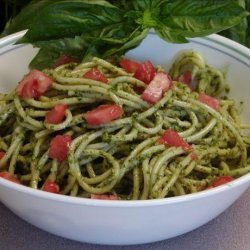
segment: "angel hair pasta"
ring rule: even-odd
[[[154,67],[150,61],[140,63],[124,58],[120,61],[121,68],[99,58],[93,58],[91,62],[78,64],[74,63],[65,64],[53,69],[48,69],[43,72],[34,69],[22,80],[14,91],[0,95],[1,106],[0,111],[0,176],[33,188],[61,194],[89,198],[137,200],[162,198],[182,195],[197,192],[217,185],[216,182],[224,183],[245,174],[250,171],[248,151],[250,138],[242,135],[241,129],[249,129],[249,126],[241,122],[235,101],[222,96],[227,89],[224,75],[218,70],[207,65],[202,56],[193,51],[185,51],[176,58],[168,74],[160,66]]]

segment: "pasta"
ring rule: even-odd
[[[127,200],[140,200],[162,198],[182,195],[197,192],[209,187],[214,180],[221,176],[230,176],[236,178],[245,174],[250,171],[248,151],[250,138],[242,134],[241,130],[250,128],[248,124],[242,124],[235,101],[222,96],[228,90],[224,75],[219,71],[207,65],[201,55],[193,51],[183,51],[175,60],[169,72],[173,80],[171,88],[165,92],[161,99],[155,103],[150,103],[141,98],[141,92],[149,86],[123,69],[99,58],[93,58],[91,62],[78,64],[74,63],[66,64],[53,69],[47,69],[43,71],[54,81],[46,93],[38,98],[23,98],[16,94],[15,90],[7,94],[0,94],[0,151],[5,152],[0,161],[0,171],[5,171],[14,176],[23,184],[36,189],[42,189],[47,180],[57,183],[61,194],[89,198],[95,195],[108,195]],[[103,104],[116,104],[121,107],[123,115],[106,123],[95,125],[88,123],[84,114]],[[60,162],[49,155],[49,149],[52,139],[58,135],[65,135],[72,138],[68,150],[66,159]],[[57,104],[67,105],[67,109],[63,120],[56,124],[46,122],[45,118],[49,111]],[[161,142],[166,130],[176,131],[188,146],[188,150],[181,146],[173,146]],[[101,72],[109,82],[105,83],[81,76],[93,68]],[[219,109],[214,108],[198,99],[203,94],[219,98]],[[181,76],[186,72],[191,72],[192,86],[183,83]],[[164,72],[162,68],[158,65],[157,72]]]

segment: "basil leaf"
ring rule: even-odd
[[[169,42],[178,43],[186,43],[189,41],[179,32],[175,32],[167,27],[163,26],[159,28],[160,27],[155,28],[155,31],[158,36],[165,40]]]
[[[46,47],[42,48],[40,48],[38,53],[36,55],[32,60],[29,65],[29,67],[35,69],[42,70],[46,68],[51,67],[56,60],[60,55],[61,54],[57,52],[59,51],[50,51],[46,49]]]
[[[244,8],[239,5],[237,1],[223,1],[217,0],[211,1],[189,0],[181,1],[183,0],[176,0],[165,4],[161,6],[161,12],[158,18],[158,27],[156,27],[157,30],[162,29],[162,26],[166,26],[170,32],[175,32],[175,37],[182,36],[183,38],[188,37],[205,36],[212,33],[216,33],[222,30],[230,27],[240,22],[242,18],[247,16],[249,14]],[[169,36],[163,37],[162,38],[169,40]],[[172,42],[175,39],[171,39]]]
[[[118,54],[122,55],[131,49],[138,46],[148,34],[149,29],[142,29],[139,27],[138,27],[126,38],[125,38],[123,43],[114,43],[114,39],[112,43],[112,40],[108,41],[114,46],[108,46],[108,47],[103,54],[102,57],[105,58],[115,55],[119,55]],[[106,39],[102,40],[105,41],[105,40]]]
[[[51,4],[42,9],[39,13],[37,17],[32,24],[32,27],[19,42],[28,42],[32,43],[38,41],[46,40],[50,40],[67,37],[73,37],[77,35],[80,35],[85,32],[90,32],[95,29],[105,28],[116,23],[120,23],[122,19],[122,12],[117,8],[106,1],[96,1],[73,0],[69,1],[60,1]]]
[[[41,48],[37,54],[30,63],[30,67],[42,70],[42,69],[52,67],[55,61],[62,55],[70,55],[79,60],[80,61],[84,59],[87,60],[91,59],[91,57],[96,56],[100,56],[97,51],[95,47],[90,45],[82,36],[78,36],[74,38],[69,38],[46,41],[37,42],[33,44],[36,47]]]
[[[118,1],[112,0],[108,1],[100,0],[57,0],[53,1],[45,0],[33,0],[12,22],[6,31],[15,30],[11,26],[17,24],[17,28],[25,27],[30,29],[18,43],[31,43],[41,50],[31,64],[32,67],[40,68],[49,67],[58,56],[62,54],[67,54],[75,56],[84,61],[94,56],[98,56],[106,58],[123,55],[126,51],[139,45],[147,34],[149,29],[153,28],[161,38],[174,43],[182,43],[187,42],[187,37],[203,36],[223,30],[236,24],[243,18],[250,14],[235,0],[228,1],[210,0],[142,0]]]
[[[53,2],[50,0],[45,0],[41,1],[33,0],[27,6],[23,8],[19,14],[14,18],[10,19],[10,20],[7,24],[1,36],[5,36],[19,31],[24,30],[31,28],[32,24],[36,19],[38,17],[37,13],[39,13],[41,9],[42,9],[51,4]],[[60,2],[63,0],[54,0],[53,3]]]
[[[248,47],[250,47],[250,18],[248,17],[246,17],[237,25],[229,29],[223,31],[219,33],[219,34],[229,38],[242,44]],[[250,1],[240,0],[238,0],[238,3],[244,8],[249,11],[250,11]]]
[[[227,30],[220,32],[219,34],[229,38],[233,40],[249,47],[249,42],[247,45],[247,39],[249,39],[249,35],[247,38],[247,28],[248,30],[247,20],[244,20],[239,24]]]
[[[98,56],[107,59],[113,56],[119,56],[123,55],[126,51],[136,46],[144,39],[148,32],[148,29],[143,29],[137,28],[136,30],[132,31],[124,29],[120,29],[121,33],[118,37],[118,30],[116,33],[116,38],[112,36],[112,32],[108,32],[104,35],[103,33],[98,35],[96,31],[87,35],[77,36],[74,38],[67,38],[54,40],[44,41],[40,41],[32,44],[36,47],[40,48],[40,51],[33,60],[30,65],[33,68],[42,69],[51,66],[56,59],[62,54],[69,54],[77,58],[81,61],[86,61],[90,60],[94,56]]]
[[[64,54],[71,55],[80,60],[89,44],[86,40],[84,40],[81,36],[77,36],[74,38],[67,38],[54,40],[44,41],[40,41],[33,44],[33,46],[40,48],[39,52],[36,56],[31,62],[30,65],[32,68],[41,69],[49,67],[51,67],[55,61],[60,55]]]

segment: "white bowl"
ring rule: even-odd
[[[250,185],[250,172],[244,176],[235,180],[228,185],[224,185],[213,189],[193,194],[165,199],[138,201],[109,201],[78,198],[58,195],[36,190],[10,182],[0,178],[0,201],[16,214],[30,223],[44,230],[57,235],[74,240],[85,242],[101,244],[136,244],[153,242],[177,236],[190,231],[206,223],[217,216],[232,204]],[[168,44],[151,33],[138,48],[128,53],[130,58],[135,58],[139,60],[151,59],[156,64],[160,64],[167,68],[178,51],[185,49],[194,49],[201,53],[209,64],[226,71],[228,80],[231,85],[231,95],[239,101],[245,101],[245,110],[243,114],[245,118],[250,111],[250,101],[249,97],[250,87],[249,82],[250,76],[249,65],[249,49],[225,38],[215,35],[204,38],[191,39],[189,44]],[[14,88],[17,83],[28,70],[27,66],[36,51],[31,46],[23,45],[14,46],[13,43],[25,33],[20,32],[0,40],[0,91],[7,91]]]

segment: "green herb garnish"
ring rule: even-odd
[[[80,61],[86,61],[95,56],[101,57],[107,59],[112,56],[121,56],[127,51],[139,45],[146,36],[150,29],[154,29],[157,35],[168,42],[179,43],[183,43],[187,42],[187,38],[204,36],[227,29],[237,24],[249,14],[241,5],[239,1],[233,0],[228,1],[216,0],[148,0],[110,1],[94,0],[90,1],[84,0],[45,0],[43,1],[33,0],[12,20],[6,28],[4,34],[12,33],[19,30],[28,29],[28,31],[25,35],[18,43],[31,43],[35,47],[40,49],[38,53],[31,63],[30,67],[40,69],[51,66],[56,59],[62,54],[68,54],[78,58]]]

